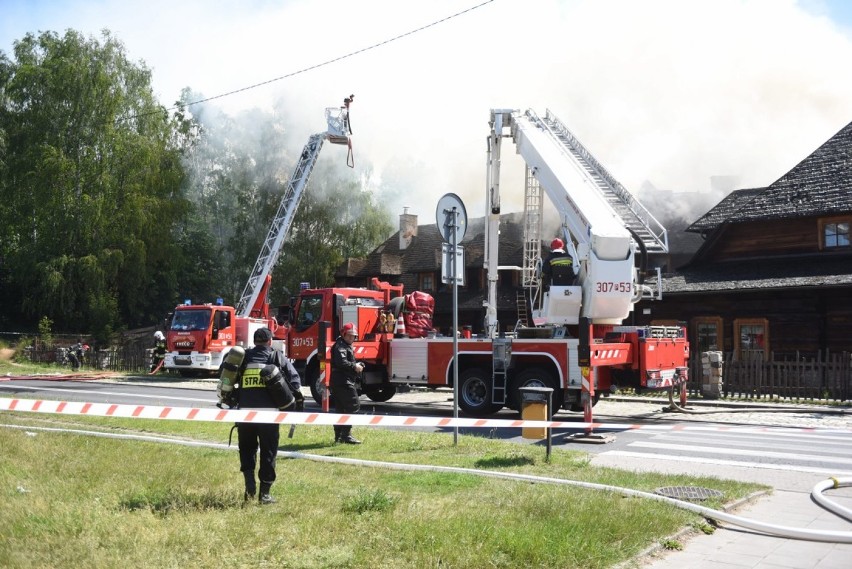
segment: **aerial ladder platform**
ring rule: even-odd
[[[235,308],[237,316],[261,316],[272,271],[276,263],[284,241],[288,235],[295,215],[323,145],[326,140],[334,144],[346,144],[349,148],[348,166],[353,167],[351,148],[351,131],[349,119],[349,105],[355,97],[352,95],[344,100],[344,106],[326,108],[327,130],[310,136],[291,175],[278,209],[269,229],[268,233],[245,287]]]

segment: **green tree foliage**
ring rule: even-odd
[[[188,195],[193,204],[194,217],[210,228],[209,245],[217,254],[218,260],[215,281],[220,285],[205,296],[185,296],[209,303],[216,296],[222,296],[229,305],[238,301],[260,251],[308,136],[298,139],[288,131],[294,121],[292,113],[280,108],[273,113],[266,113],[256,109],[230,117],[207,105],[192,109],[202,134],[186,160],[192,181]],[[364,257],[393,231],[389,213],[375,201],[371,193],[361,191],[359,173],[342,166],[346,155],[327,141],[298,209],[274,270],[270,296],[273,306],[286,303],[291,293],[297,292],[299,283],[306,281],[317,287],[333,285],[335,271],[346,257]],[[315,124],[314,132],[321,130],[324,124]]]
[[[364,258],[393,232],[393,226],[390,222],[390,213],[376,201],[372,193],[361,190],[359,180],[352,178],[351,171],[328,167],[316,172],[311,181],[311,186],[302,201],[299,212],[294,221],[290,236],[283,248],[274,273],[271,297],[280,304],[288,299],[287,291],[297,294],[299,282],[309,282],[312,287],[333,286],[334,274],[345,258]]]
[[[192,134],[183,115],[170,116],[152,95],[150,72],[143,63],[129,62],[122,44],[104,30],[100,41],[69,30],[63,37],[51,32],[29,34],[14,44],[14,62],[0,53],[0,144],[7,150],[0,164],[0,228],[3,244],[0,253],[0,287],[17,302],[25,316],[48,315],[61,330],[91,332],[102,338],[120,326],[145,324],[160,314],[162,305],[172,303],[180,276],[172,259],[180,254],[179,237],[170,230],[185,216],[188,207],[181,190],[184,174],[180,155]]]

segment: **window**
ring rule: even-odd
[[[738,319],[734,321],[734,341],[735,357],[741,360],[745,360],[757,358],[766,360],[768,357],[768,321],[765,319]]]
[[[691,349],[698,353],[709,351],[723,351],[722,320],[720,317],[697,317],[692,319],[691,328],[693,335],[693,345]]]
[[[850,222],[852,218],[844,218],[830,218],[820,220],[821,234],[821,248],[830,250],[839,248],[850,247]]]
[[[434,275],[431,273],[424,273],[420,275],[420,290],[425,291],[429,291],[434,290]]]
[[[322,296],[319,295],[303,296],[299,306],[299,312],[297,316],[297,331],[303,331],[322,319]]]

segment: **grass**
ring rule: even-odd
[[[279,503],[270,507],[244,503],[237,455],[234,451],[95,437],[36,429],[42,427],[123,433],[157,434],[220,443],[227,441],[230,424],[138,420],[1,412],[0,423],[24,428],[0,428],[0,529],[0,566],[9,568],[66,567],[277,567],[300,568],[407,567],[498,568],[530,567],[602,568],[625,562],[653,544],[672,546],[671,536],[685,526],[701,527],[702,517],[659,502],[574,487],[511,481],[458,473],[416,472],[293,459],[278,459],[278,480],[271,491]],[[299,426],[291,440],[282,428],[281,449],[323,456],[462,467],[587,481],[649,491],[662,486],[702,486],[722,491],[724,498],[704,504],[713,507],[742,498],[760,486],[716,479],[628,472],[591,466],[585,453],[554,448],[549,464],[542,446],[518,444],[472,436],[461,436],[457,447],[446,434],[356,428],[365,443],[359,446],[332,445],[332,428]]]

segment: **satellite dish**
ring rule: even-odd
[[[448,193],[441,197],[438,202],[436,210],[436,223],[439,231],[444,241],[450,243],[452,239],[452,235],[453,221],[455,220],[456,243],[461,242],[464,238],[468,222],[465,206],[459,197],[453,193]]]

